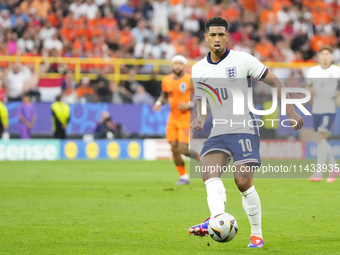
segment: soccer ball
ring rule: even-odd
[[[212,239],[218,242],[228,242],[232,240],[234,238],[238,231],[238,225],[236,219],[230,214],[226,213],[222,213],[215,216],[209,220],[208,228],[208,232]]]

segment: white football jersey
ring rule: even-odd
[[[192,77],[195,90],[195,97],[201,99],[204,94],[208,101],[213,116],[213,120],[225,120],[226,124],[215,124],[212,129],[209,137],[225,134],[245,133],[259,135],[259,131],[257,127],[261,123],[256,123],[254,114],[249,111],[247,97],[248,89],[251,85],[251,77],[259,80],[267,75],[268,69],[254,57],[248,53],[230,50],[227,49],[226,53],[222,57],[219,62],[215,63],[211,62],[210,53],[203,59],[195,64],[192,69]],[[237,115],[233,114],[233,100],[235,100],[235,95],[232,96],[230,89],[234,87],[241,90],[244,97],[244,115]]]
[[[306,76],[306,83],[312,85],[314,89],[314,96],[312,109],[312,113],[317,114],[336,113],[336,105],[335,100],[333,96],[336,91],[338,86],[338,82],[340,79],[340,67],[332,65],[325,69],[324,69],[320,65],[310,68]]]

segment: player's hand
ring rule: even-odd
[[[301,129],[304,123],[304,122],[301,116],[294,111],[295,112],[289,113],[288,114],[288,118],[290,119],[289,121],[290,125],[294,131]],[[295,127],[294,125],[297,123],[297,124]],[[293,121],[294,120],[296,121]]]
[[[153,111],[160,111],[161,109],[161,104],[159,104],[155,103],[153,107]]]
[[[204,120],[199,117],[197,118],[196,118],[192,121],[191,126],[193,129],[199,132],[201,132],[203,129],[204,124]]]
[[[178,106],[178,109],[182,111],[185,111],[190,110],[190,106],[189,103],[180,102]]]

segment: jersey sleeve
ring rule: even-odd
[[[200,99],[202,98],[203,90],[201,90],[202,86],[199,82],[201,82],[199,72],[196,65],[195,64],[192,68],[192,76],[191,74],[192,85],[194,88],[194,97],[198,99]]]
[[[243,54],[243,62],[246,69],[246,71],[247,75],[257,80],[261,80],[261,79],[265,78],[268,72],[268,68],[264,65],[256,58],[248,53],[242,52]]]

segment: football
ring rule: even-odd
[[[238,225],[236,219],[230,214],[226,213],[222,213],[217,215],[210,219],[208,226],[208,230],[209,234],[212,238],[214,240],[218,242],[228,242],[234,239],[234,238],[238,231]]]

